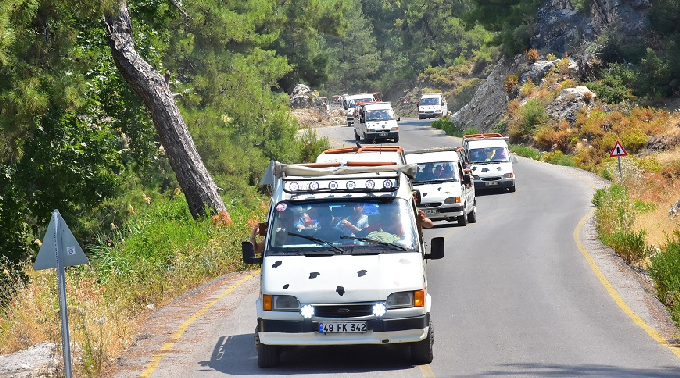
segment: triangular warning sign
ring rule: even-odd
[[[89,264],[89,261],[70,230],[57,210],[54,210],[50,223],[43,239],[43,242],[35,261],[34,266],[34,270],[39,270],[53,268],[57,268],[57,252],[62,256],[64,267],[85,264]]]
[[[610,157],[616,157],[627,156],[627,152],[626,151],[622,146],[618,140],[610,153]]]

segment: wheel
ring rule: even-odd
[[[394,138],[394,143],[398,143],[399,141],[399,136],[398,136]]]
[[[360,136],[356,131],[355,129],[354,133],[356,142],[357,141],[360,141],[361,140]]]
[[[433,325],[430,320],[428,332],[426,338],[422,340],[411,345],[411,355],[412,363],[416,365],[428,364],[433,361],[433,355],[434,333]]]
[[[280,352],[279,347],[270,345],[265,345],[259,341],[259,329],[260,328],[256,327],[255,334],[255,341],[258,354],[258,368],[271,368],[277,366],[280,362]]]
[[[476,206],[473,206],[473,210],[467,215],[467,219],[469,223],[476,223]]]
[[[457,217],[457,219],[458,225],[462,226],[466,226],[468,222],[467,216],[464,214]]]
[[[418,117],[419,120],[422,120],[423,118],[420,114]]]
[[[514,193],[516,190],[516,188],[514,184],[513,186],[509,188],[509,192]]]

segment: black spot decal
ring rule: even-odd
[[[343,296],[345,291],[344,289],[345,288],[341,286],[337,286],[336,292],[341,296]]]
[[[288,289],[289,288],[289,284],[287,284],[283,286],[283,289]]]
[[[367,271],[365,270],[361,270],[356,273],[358,273],[358,277],[362,277],[366,275]]]
[[[318,272],[310,272],[309,279],[315,279],[320,273]]]
[[[273,265],[272,263],[272,268],[276,268],[282,264],[282,261],[276,261]]]

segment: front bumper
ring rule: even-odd
[[[508,178],[492,177],[488,178],[484,178],[475,178],[474,183],[475,189],[484,189],[507,188],[511,188],[515,186],[515,178]]]
[[[420,112],[418,113],[419,119],[432,118],[438,118],[442,116],[441,112],[427,111],[423,112]]]
[[[366,320],[368,331],[364,333],[319,333],[319,323],[326,320],[311,319],[301,321],[295,320],[282,320],[258,319],[259,339],[261,343],[268,345],[297,345],[301,346],[314,345],[346,345],[403,343],[416,342],[424,339],[427,335],[430,317],[429,313],[409,318],[385,319],[376,319]],[[328,319],[328,321],[339,319]],[[350,319],[341,319],[345,321]]]
[[[460,216],[464,214],[464,209],[463,204],[454,204],[450,205],[446,204],[422,204],[417,208],[424,211],[426,216],[432,220],[441,220]]]
[[[380,131],[376,132],[366,132],[365,137],[366,140],[393,139],[398,137],[398,131]]]

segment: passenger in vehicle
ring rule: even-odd
[[[339,228],[343,231],[345,235],[352,236],[363,236],[363,231],[369,226],[368,221],[368,215],[363,214],[364,204],[362,203],[357,203],[353,208],[353,213],[339,222]]]
[[[419,181],[424,181],[435,180],[436,178],[435,172],[434,169],[434,165],[431,163],[427,163],[425,166],[424,170],[422,173],[422,177],[418,177]]]

